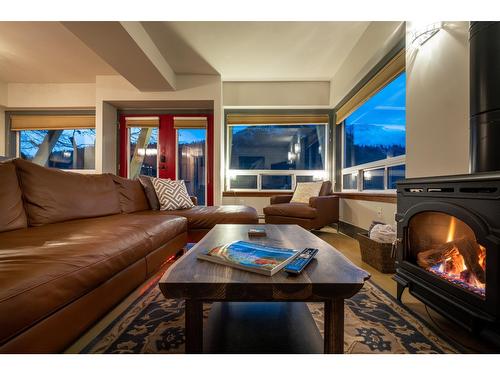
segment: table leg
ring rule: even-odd
[[[202,353],[203,348],[203,305],[201,301],[189,299],[185,301],[185,352],[193,354],[196,353]]]
[[[335,299],[326,301],[325,300],[324,307],[324,350],[325,354],[340,354],[344,353],[344,299]]]

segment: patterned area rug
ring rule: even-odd
[[[366,282],[361,291],[351,299],[346,300],[345,314],[345,353],[457,353],[458,349],[437,334],[409,310],[400,304],[391,296],[371,282]],[[184,301],[164,298],[156,284],[134,301],[105,329],[80,352],[89,353],[184,353]],[[323,336],[323,303],[309,303],[308,305],[318,328]],[[210,309],[210,304],[206,304],[204,309],[206,320]]]

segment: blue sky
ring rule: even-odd
[[[205,141],[206,139],[206,130],[204,129],[179,129],[178,132],[178,139],[180,144],[187,144],[200,141]]]
[[[346,127],[354,130],[354,143],[360,145],[391,145],[396,144],[405,146],[405,127],[406,125],[405,112],[406,75],[404,72],[366,102],[346,119]]]

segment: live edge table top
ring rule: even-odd
[[[215,226],[205,237],[168,269],[159,282],[163,294],[168,298],[210,301],[320,301],[349,298],[359,291],[370,274],[352,263],[336,249],[313,234],[296,225],[255,225],[221,224]],[[282,270],[271,277],[197,259],[198,253],[235,240],[243,240],[275,246],[301,250],[307,247],[318,248],[319,250],[316,256],[299,276],[291,276]],[[250,228],[265,228],[267,236],[249,238],[247,233]]]

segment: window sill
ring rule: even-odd
[[[292,195],[294,191],[285,191],[287,192],[279,191],[270,192],[264,191],[224,191],[223,193],[223,197],[268,197],[280,195]]]
[[[394,193],[377,193],[355,192],[334,192],[334,195],[338,195],[341,198],[345,199],[360,200],[377,202],[392,203],[397,203],[397,195]]]

